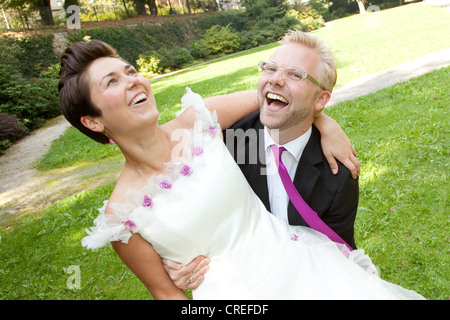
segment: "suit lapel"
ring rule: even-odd
[[[322,162],[322,151],[320,145],[320,133],[313,125],[311,136],[303,152],[298,165],[297,168],[294,179],[294,184],[305,202],[309,204],[314,187],[320,175],[320,171],[316,168],[316,164]],[[289,201],[288,210],[288,217],[290,225],[306,225],[303,219],[295,208],[291,201]]]

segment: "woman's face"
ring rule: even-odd
[[[148,125],[152,123],[156,125],[159,117],[154,96],[149,81],[145,78],[138,74],[134,67],[119,59],[108,57],[103,57],[92,62],[87,71],[91,102],[101,110],[102,115],[96,119],[102,123],[107,134],[114,139],[119,134],[130,134],[136,128],[140,128],[140,125]]]

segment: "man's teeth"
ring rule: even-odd
[[[138,102],[142,100],[144,100],[148,97],[147,96],[145,93],[141,93],[132,100],[131,105],[134,105]]]
[[[278,100],[284,103],[288,104],[288,101],[283,97],[277,94],[272,93],[268,93],[267,96],[267,98],[274,100]]]

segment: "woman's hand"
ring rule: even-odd
[[[172,280],[176,287],[183,290],[191,289],[189,290],[195,289],[203,282],[205,273],[209,270],[209,266],[210,258],[203,256],[199,256],[194,258],[190,263],[184,266],[180,263],[170,260],[166,259],[162,259],[163,265],[166,272]]]
[[[340,161],[343,165],[349,169],[354,179],[356,179],[360,174],[360,165],[356,157],[356,152],[349,139],[334,119],[322,113],[316,118],[314,123],[321,133],[321,141],[323,152],[328,162],[333,173],[337,175],[338,169],[336,159]]]

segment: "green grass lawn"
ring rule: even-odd
[[[448,158],[450,149],[448,145],[450,68],[446,68],[357,99],[339,104],[325,111],[337,120],[349,135],[357,150],[362,172],[360,179],[360,203],[355,228],[355,234],[358,246],[365,249],[379,268],[384,279],[417,291],[429,299],[448,299],[450,295],[449,266]],[[151,299],[146,289],[119,259],[110,246],[93,252],[82,248],[80,243],[103,201],[108,198],[115,184],[109,184],[64,198],[43,210],[31,213],[9,227],[0,229],[0,299]],[[316,32],[321,37],[331,40],[340,60],[338,74],[347,82],[359,76],[380,70],[400,62],[449,47],[448,26],[448,13],[445,9],[416,4],[381,12],[381,26],[378,45],[366,53],[367,43],[357,44],[365,36],[357,37],[364,25],[364,17],[356,16],[335,21],[333,26]],[[273,44],[190,69],[156,81],[152,84],[161,112],[161,123],[172,118],[180,106],[179,101],[186,85],[205,96],[255,88],[258,76],[256,62],[267,58],[278,44]],[[92,143],[74,130],[69,130],[53,144],[51,150],[39,165],[43,174],[48,170],[117,158],[117,149]],[[80,289],[68,289],[71,279],[70,266],[78,266],[80,271]],[[393,16],[410,26],[398,33],[393,29],[387,29]],[[377,58],[385,64],[381,65],[362,62]],[[410,49],[398,48],[394,40],[386,41],[381,39],[394,39]],[[417,42],[406,40],[416,36],[422,40]],[[343,48],[354,46],[347,53]],[[419,29],[416,21],[421,16]]]

